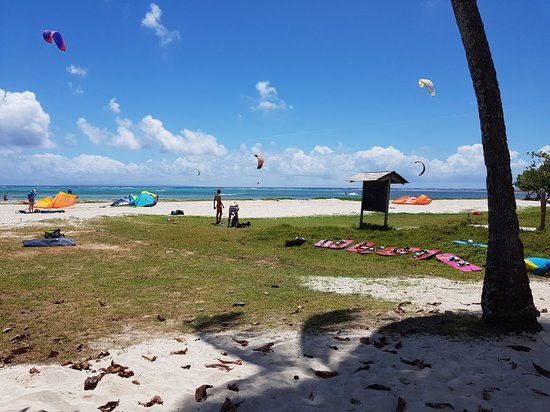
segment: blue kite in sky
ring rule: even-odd
[[[44,30],[43,33],[43,37],[46,42],[51,43],[52,41],[53,40],[59,49],[63,51],[66,51],[66,45],[64,40],[62,36],[59,32],[50,30]]]

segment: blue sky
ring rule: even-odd
[[[348,187],[346,178],[360,171],[396,170],[415,187],[484,188],[485,178],[477,105],[463,47],[449,0],[343,1],[297,0],[173,0],[15,1],[0,0],[0,34],[4,40],[0,68],[0,184],[47,185],[57,184],[239,186],[300,186]],[[514,177],[532,161],[526,152],[550,149],[550,3],[546,0],[502,1],[478,0],[500,84]],[[44,29],[60,31],[68,46],[64,53],[42,39]],[[436,90],[434,98],[417,84],[420,78],[432,79]],[[259,171],[253,154],[263,154],[266,165]],[[426,174],[419,176],[417,159],[426,163]]]

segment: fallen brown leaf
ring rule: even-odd
[[[166,319],[165,317],[159,314],[157,316],[157,320],[161,322],[165,321]]]
[[[138,386],[140,385],[139,381],[135,380],[134,379],[131,383],[135,385],[139,385]]]
[[[151,399],[151,400],[145,403],[139,402],[138,400],[138,404],[141,405],[143,405],[145,407],[150,407],[156,404],[163,404],[164,401],[162,399],[159,395],[154,395]]]
[[[323,371],[315,370],[315,375],[322,378],[330,378],[334,377],[338,375],[338,373],[334,371]]]
[[[220,363],[221,364],[205,364],[205,367],[208,368],[215,368],[228,372],[232,370],[233,369],[228,366]]]
[[[94,390],[99,382],[104,377],[105,373],[100,373],[99,375],[93,376],[86,378],[84,385],[84,390]]]
[[[186,355],[188,351],[188,348],[186,348],[184,349],[170,352],[170,355]]]
[[[119,404],[119,400],[115,401],[110,401],[105,404],[98,407],[97,409],[98,409],[102,412],[110,412],[114,410]]]
[[[173,338],[177,341],[181,343],[185,343],[186,341],[185,337],[176,337],[178,338]]]
[[[213,387],[212,385],[204,384],[197,388],[196,389],[195,394],[195,398],[197,402],[202,402],[207,399],[208,395],[206,391],[208,389]]]
[[[388,387],[381,384],[371,384],[366,387],[366,389],[370,389],[382,391],[389,391],[392,389]]]
[[[244,402],[244,400],[238,403],[233,403],[229,397],[226,397],[224,402],[221,408],[220,412],[236,412],[238,407]]]
[[[234,384],[229,384],[227,385],[227,389],[232,391],[239,392],[239,386],[238,388],[237,384],[233,383]]]
[[[101,359],[110,355],[111,354],[107,351],[102,351],[98,354],[97,359]]]
[[[151,362],[154,362],[157,358],[157,356],[147,357],[149,356],[142,355],[143,358]]]
[[[80,370],[86,370],[90,369],[91,364],[87,361],[83,361],[85,362],[79,362],[71,365],[70,367],[71,369]]]
[[[449,403],[438,403],[429,402],[425,403],[428,407],[436,409],[440,409],[449,408],[454,410],[454,407]]]
[[[401,362],[408,365],[415,366],[421,369],[427,368],[431,368],[431,364],[425,363],[422,360],[416,359],[412,361],[409,361],[402,358],[400,358]]]
[[[550,378],[550,371],[536,364],[532,361],[532,363],[536,370],[539,374],[545,377]]]
[[[365,371],[370,369],[370,365],[367,365],[360,367],[353,372],[354,374],[360,371]]]
[[[406,402],[403,398],[399,397],[398,400],[398,402],[396,408],[396,412],[404,412],[406,406]]]
[[[248,345],[248,341],[246,340],[238,340],[234,338],[232,338],[232,340],[239,344],[243,347],[249,346]]]
[[[224,360],[217,358],[217,360],[224,364],[229,364],[242,365],[242,360],[238,359],[234,360]]]
[[[526,352],[528,352],[532,349],[526,346],[520,345],[507,345],[506,347],[510,348],[517,351]]]
[[[338,336],[334,336],[334,340],[335,339],[339,341],[350,341],[350,338],[348,337],[343,337],[345,338]]]
[[[181,368],[185,369],[189,369],[192,367],[190,366],[192,365],[189,364],[181,366]]]
[[[275,343],[268,343],[258,348],[252,350],[255,351],[259,351],[265,353],[269,352],[274,344]]]
[[[41,372],[35,367],[31,367],[29,371],[30,374],[36,374]]]

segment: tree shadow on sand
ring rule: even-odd
[[[354,310],[340,310],[313,315],[307,319],[300,332],[270,331],[260,333],[238,332],[219,334],[202,333],[201,339],[232,358],[240,358],[247,367],[247,372],[237,366],[230,372],[216,375],[197,383],[197,387],[203,384],[214,385],[208,391],[209,397],[203,402],[197,402],[191,395],[183,397],[179,411],[239,411],[278,410],[295,411],[432,410],[429,404],[439,408],[451,408],[447,404],[456,410],[496,410],[503,405],[503,397],[511,402],[528,399],[532,410],[545,410],[547,397],[535,394],[544,390],[545,378],[534,373],[531,361],[548,366],[549,350],[542,345],[534,345],[540,336],[523,334],[503,336],[487,335],[481,328],[478,315],[450,313],[410,317],[400,314],[401,320],[386,323],[371,331],[345,330],[346,325],[357,319],[359,312]],[[244,402],[234,409],[221,409],[227,397],[234,403]],[[216,317],[197,328],[197,332],[208,329],[203,325],[216,325],[220,320]],[[533,347],[532,351],[524,352],[511,349],[515,346]],[[250,342],[246,348],[238,344],[235,335]],[[267,351],[258,350],[262,345],[273,343]],[[236,385],[239,391],[229,390],[228,385]]]

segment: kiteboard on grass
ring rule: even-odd
[[[412,258],[410,259],[417,260],[422,260],[427,259],[437,254],[442,250],[440,249],[435,249],[427,250],[429,249],[425,249],[414,253]]]
[[[356,244],[347,248],[346,250],[352,252],[360,252],[373,246],[377,243],[376,242],[370,241],[365,241]]]
[[[388,247],[383,250],[376,252],[376,254],[383,256],[394,256],[413,253],[421,251],[422,249],[418,247],[408,247],[400,248],[392,247]]]
[[[327,248],[334,242],[331,240],[325,239],[321,239],[323,240],[320,240],[314,244],[314,247],[318,247]]]
[[[330,249],[343,249],[347,247],[354,242],[350,239],[343,239],[335,242],[334,242],[330,245],[329,246]]]
[[[450,266],[465,272],[481,271],[481,268],[468,262],[461,259],[455,255],[450,253],[442,253],[440,254],[436,254],[436,258],[442,262]]]
[[[360,254],[374,254],[378,252],[386,249],[386,247],[381,245],[375,245],[358,252]]]

